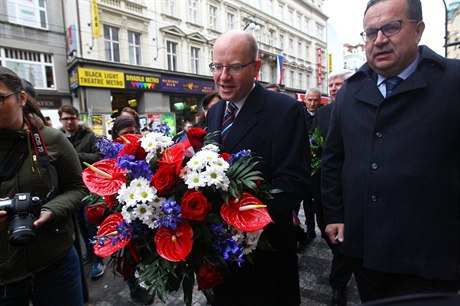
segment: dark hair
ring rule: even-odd
[[[23,91],[25,91],[22,79],[12,70],[6,67],[0,66],[0,81],[4,83],[7,88],[14,92],[17,92],[17,96]],[[34,98],[29,95],[26,102],[23,108],[22,107],[23,115],[31,121],[38,123],[32,115],[36,115],[45,123],[45,119],[42,113],[38,104]]]
[[[22,83],[24,91],[31,97],[36,100],[37,98],[37,94],[35,89],[32,83],[25,79],[22,79]]]
[[[113,124],[111,135],[113,140],[119,137],[119,132],[124,129],[129,127],[133,127],[135,130],[137,134],[139,132],[138,131],[135,120],[133,118],[126,116],[120,116],[115,119],[115,120]]]
[[[62,113],[68,113],[74,115],[78,118],[79,114],[79,112],[74,106],[69,104],[65,104],[60,107],[58,111],[59,117],[63,116],[62,115]]]
[[[204,110],[208,109],[208,107],[211,101],[216,97],[220,100],[221,99],[222,99],[218,92],[212,92],[208,94],[202,99],[202,107]]]
[[[120,115],[120,116],[124,114],[122,113],[128,113],[134,116],[134,119],[137,126],[137,130],[140,130],[140,118],[137,112],[133,109],[129,107],[124,107],[121,112]]]
[[[421,1],[419,0],[406,0],[406,2],[408,6],[408,10],[407,15],[409,19],[417,20],[418,21],[422,21],[423,19],[422,8]],[[371,7],[380,2],[385,1],[389,1],[387,0],[370,0],[367,4],[364,14],[365,15],[369,9]]]

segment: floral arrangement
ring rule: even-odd
[[[260,199],[269,199],[276,190],[267,190],[263,177],[254,168],[260,161],[248,151],[242,151],[236,154],[220,153],[218,145],[212,142],[213,135],[208,135],[204,129],[191,128],[184,143],[174,144],[165,123],[156,131],[143,135],[124,135],[112,142],[106,138],[100,139],[98,145],[106,158],[86,167],[83,173],[83,180],[90,191],[104,200],[87,208],[88,218],[100,227],[93,243],[96,255],[103,257],[110,257],[115,269],[127,278],[137,277],[139,284],[164,301],[168,292],[177,291],[182,285],[185,305],[191,305],[193,288],[196,283],[210,303],[213,299],[212,288],[223,283],[230,265],[250,264],[250,254],[255,248],[270,248],[263,235],[263,228],[272,221],[265,206]]]
[[[322,133],[319,128],[320,127],[316,127],[314,131],[310,136],[311,161],[311,175],[313,176],[321,167],[321,152],[324,145],[324,138]]]

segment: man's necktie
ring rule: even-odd
[[[403,81],[403,79],[397,76],[396,76],[389,78],[385,79],[386,91],[386,97],[389,97],[392,93],[396,86]]]
[[[229,102],[226,109],[222,124],[221,135],[222,141],[224,141],[227,136],[232,125],[235,117],[235,113],[238,108],[234,103],[230,102]]]

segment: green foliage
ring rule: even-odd
[[[314,131],[310,136],[311,161],[311,175],[314,175],[321,167],[321,152],[324,145],[324,138],[322,133],[318,126],[316,127]]]

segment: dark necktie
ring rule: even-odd
[[[384,80],[386,87],[386,97],[389,97],[392,93],[396,86],[403,81],[403,79],[397,76],[389,78],[388,78]]]
[[[225,113],[222,124],[221,135],[222,141],[224,141],[227,136],[232,125],[235,117],[235,113],[238,108],[234,103],[230,102],[228,104],[227,102],[227,107]]]

